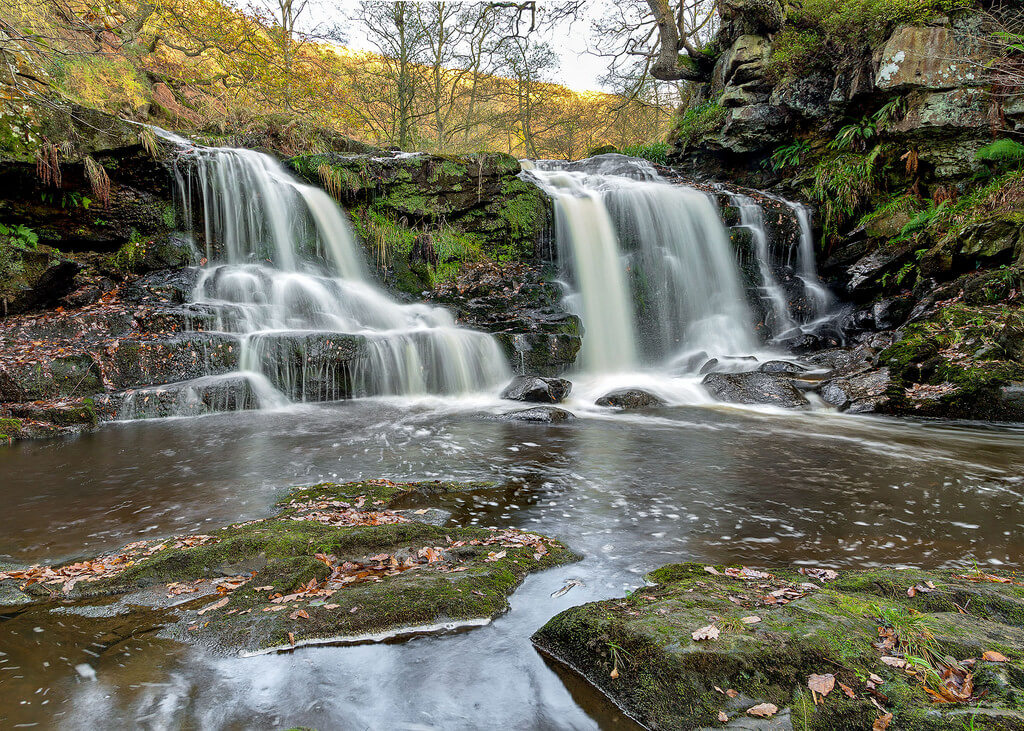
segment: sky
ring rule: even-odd
[[[601,90],[598,78],[606,73],[607,61],[590,51],[589,32],[591,18],[603,4],[615,0],[595,0],[587,2],[581,18],[573,23],[571,27],[563,26],[541,38],[548,41],[560,58],[561,66],[554,80],[576,91]],[[348,16],[359,4],[358,0],[323,0],[311,3],[310,10],[319,22],[337,22],[337,15]],[[357,24],[352,24],[346,29],[348,37],[347,47],[357,50],[371,50],[365,38]]]

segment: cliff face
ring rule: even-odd
[[[1024,420],[1024,354],[1015,346],[1024,318],[1018,299],[1024,271],[1024,144],[1024,54],[1011,46],[1024,30],[1024,10],[1018,5],[955,0],[913,3],[862,3],[815,0],[784,4],[774,0],[727,0],[722,3],[723,25],[711,47],[718,58],[700,94],[705,103],[680,114],[673,141],[673,161],[686,174],[777,190],[813,205],[822,274],[853,309],[842,323],[851,351],[823,356],[821,362],[837,369],[821,394],[842,409],[966,418]]]

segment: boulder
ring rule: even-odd
[[[705,389],[716,399],[731,403],[754,405],[760,404],[777,406],[787,408],[799,408],[808,406],[809,402],[789,378],[774,374],[754,371],[745,373],[712,373],[707,375],[702,382]]]
[[[646,728],[654,729],[738,728],[749,729],[884,729],[876,720],[884,715],[873,702],[881,697],[894,729],[954,729],[971,722],[977,728],[1024,729],[1020,699],[1024,690],[1024,677],[1018,669],[1024,661],[1024,600],[1012,574],[961,570],[925,571],[914,569],[831,570],[818,568],[759,569],[674,563],[646,576],[651,583],[624,597],[589,603],[562,611],[531,637],[542,654],[571,668]],[[923,628],[935,667],[973,677],[975,699],[966,703],[936,703],[922,688],[921,674],[907,669],[903,656],[911,653],[914,627]],[[808,684],[817,675],[828,686],[814,699]],[[888,649],[881,649],[880,628],[889,628],[895,639]],[[770,719],[756,718],[758,705]],[[985,655],[998,647],[999,656]]]
[[[568,411],[557,407],[547,406],[540,406],[511,412],[502,415],[500,419],[510,421],[519,421],[543,423],[556,423],[570,421],[576,419],[575,415]]]
[[[557,378],[548,378],[533,376],[516,376],[501,394],[501,399],[538,403],[560,403],[571,393],[572,385],[568,380]]]
[[[848,376],[837,377],[824,382],[819,389],[819,393],[824,401],[844,411],[855,413],[869,413],[883,410],[888,403],[892,381],[889,370],[885,367]]]
[[[606,394],[597,399],[596,405],[604,407],[614,407],[622,409],[639,409],[665,406],[667,402],[661,398],[645,390],[634,388],[616,390]]]
[[[907,25],[896,29],[882,48],[874,85],[881,90],[907,90],[917,88],[940,90],[982,84],[983,78],[979,71],[984,66],[985,58],[964,58],[970,54],[961,37],[952,27]]]

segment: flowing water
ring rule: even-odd
[[[347,396],[431,393],[456,394],[496,388],[510,376],[505,356],[493,336],[456,327],[448,311],[422,304],[397,304],[372,279],[364,263],[362,251],[342,210],[324,190],[297,181],[274,158],[251,150],[183,145],[174,170],[185,221],[200,220],[208,263],[202,270],[191,301],[216,315],[214,329],[238,336],[241,345],[241,375],[262,374],[282,392],[277,399],[266,397],[266,383],[253,381],[262,406],[278,406],[282,398],[323,401]],[[310,357],[326,345],[340,348],[338,336],[354,336],[361,355],[349,364],[336,358]]]
[[[762,206],[747,195],[727,194],[740,213],[740,226],[751,233],[758,278],[756,293],[744,292],[738,258],[713,196],[690,187],[667,183],[647,162],[618,155],[606,155],[579,162],[541,161],[528,165],[528,174],[554,199],[559,257],[570,291],[565,303],[582,318],[585,336],[578,369],[589,375],[641,370],[666,372],[674,376],[696,371],[708,358],[744,357],[765,350],[756,333],[748,296],[759,298],[767,304],[770,337],[791,334],[808,323],[799,323],[775,270],[789,265],[787,253],[772,248]],[[808,211],[800,205],[781,201],[792,209],[801,231],[797,266],[809,298],[813,301],[813,320],[828,317],[831,298],[815,272],[813,238]]]
[[[285,485],[365,478],[491,480],[495,488],[450,498],[445,506],[459,524],[512,525],[560,536],[586,557],[582,562],[530,577],[511,599],[512,609],[489,626],[458,634],[385,645],[307,648],[291,653],[251,658],[225,657],[171,643],[130,618],[96,621],[65,613],[34,610],[0,619],[0,727],[37,723],[41,727],[240,728],[476,729],[498,727],[554,729],[631,728],[621,716],[572,677],[562,675],[536,655],[527,638],[552,615],[574,604],[615,596],[642,583],[642,573],[668,562],[686,560],[842,567],[887,565],[1024,567],[1024,431],[832,415],[763,413],[722,407],[674,407],[646,416],[592,414],[571,401],[579,421],[555,426],[504,422],[486,418],[500,403],[363,399],[339,404],[106,425],[97,432],[68,441],[26,442],[0,451],[6,509],[0,518],[0,560],[27,562],[88,555],[141,538],[205,530],[225,522],[264,515]],[[585,582],[559,598],[549,596],[571,578]]]
[[[532,174],[554,198],[570,304],[585,321],[584,369],[566,406],[580,418],[554,427],[495,419],[511,406],[489,395],[509,376],[494,339],[455,327],[443,309],[395,303],[370,280],[342,212],[325,193],[296,181],[273,160],[253,152],[189,147],[176,168],[185,217],[200,220],[209,258],[193,294],[194,304],[214,311],[217,330],[235,335],[243,350],[239,372],[199,379],[174,392],[173,413],[198,414],[213,397],[217,408],[274,406],[264,410],[110,424],[75,439],[19,443],[0,450],[5,511],[0,512],[0,563],[57,562],[100,553],[139,539],[205,531],[224,523],[263,516],[290,485],[372,478],[491,481],[494,487],[443,498],[453,524],[514,526],[559,536],[585,559],[533,576],[511,597],[511,611],[481,629],[386,644],[316,647],[250,658],[228,657],[161,638],[158,616],[88,617],[62,606],[0,614],[0,728],[29,727],[447,729],[632,729],[634,724],[571,674],[544,662],[527,638],[553,615],[575,604],[617,596],[642,584],[645,572],[674,560],[827,566],[1024,566],[1024,430],[712,405],[688,362],[700,357],[750,354],[760,349],[736,259],[712,197],[659,180],[650,167],[619,157],[572,165],[542,162]],[[792,204],[802,232],[795,264],[814,312],[799,319],[780,300],[778,321],[801,329],[827,317],[833,302],[816,277],[808,212]],[[670,406],[642,415],[594,407],[594,397],[619,385],[648,387],[669,396]],[[763,298],[768,300],[780,253],[772,250],[759,206],[736,200],[754,239]],[[284,356],[296,348],[345,348],[355,336],[364,355],[354,367]],[[294,403],[347,396],[403,393],[320,405]],[[583,583],[558,598],[551,595],[573,578]],[[134,399],[132,412],[144,417],[149,399]]]

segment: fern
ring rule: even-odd
[[[87,155],[83,159],[86,176],[89,182],[94,196],[104,208],[108,207],[110,198],[111,186],[110,179],[105,169],[91,157]]]

